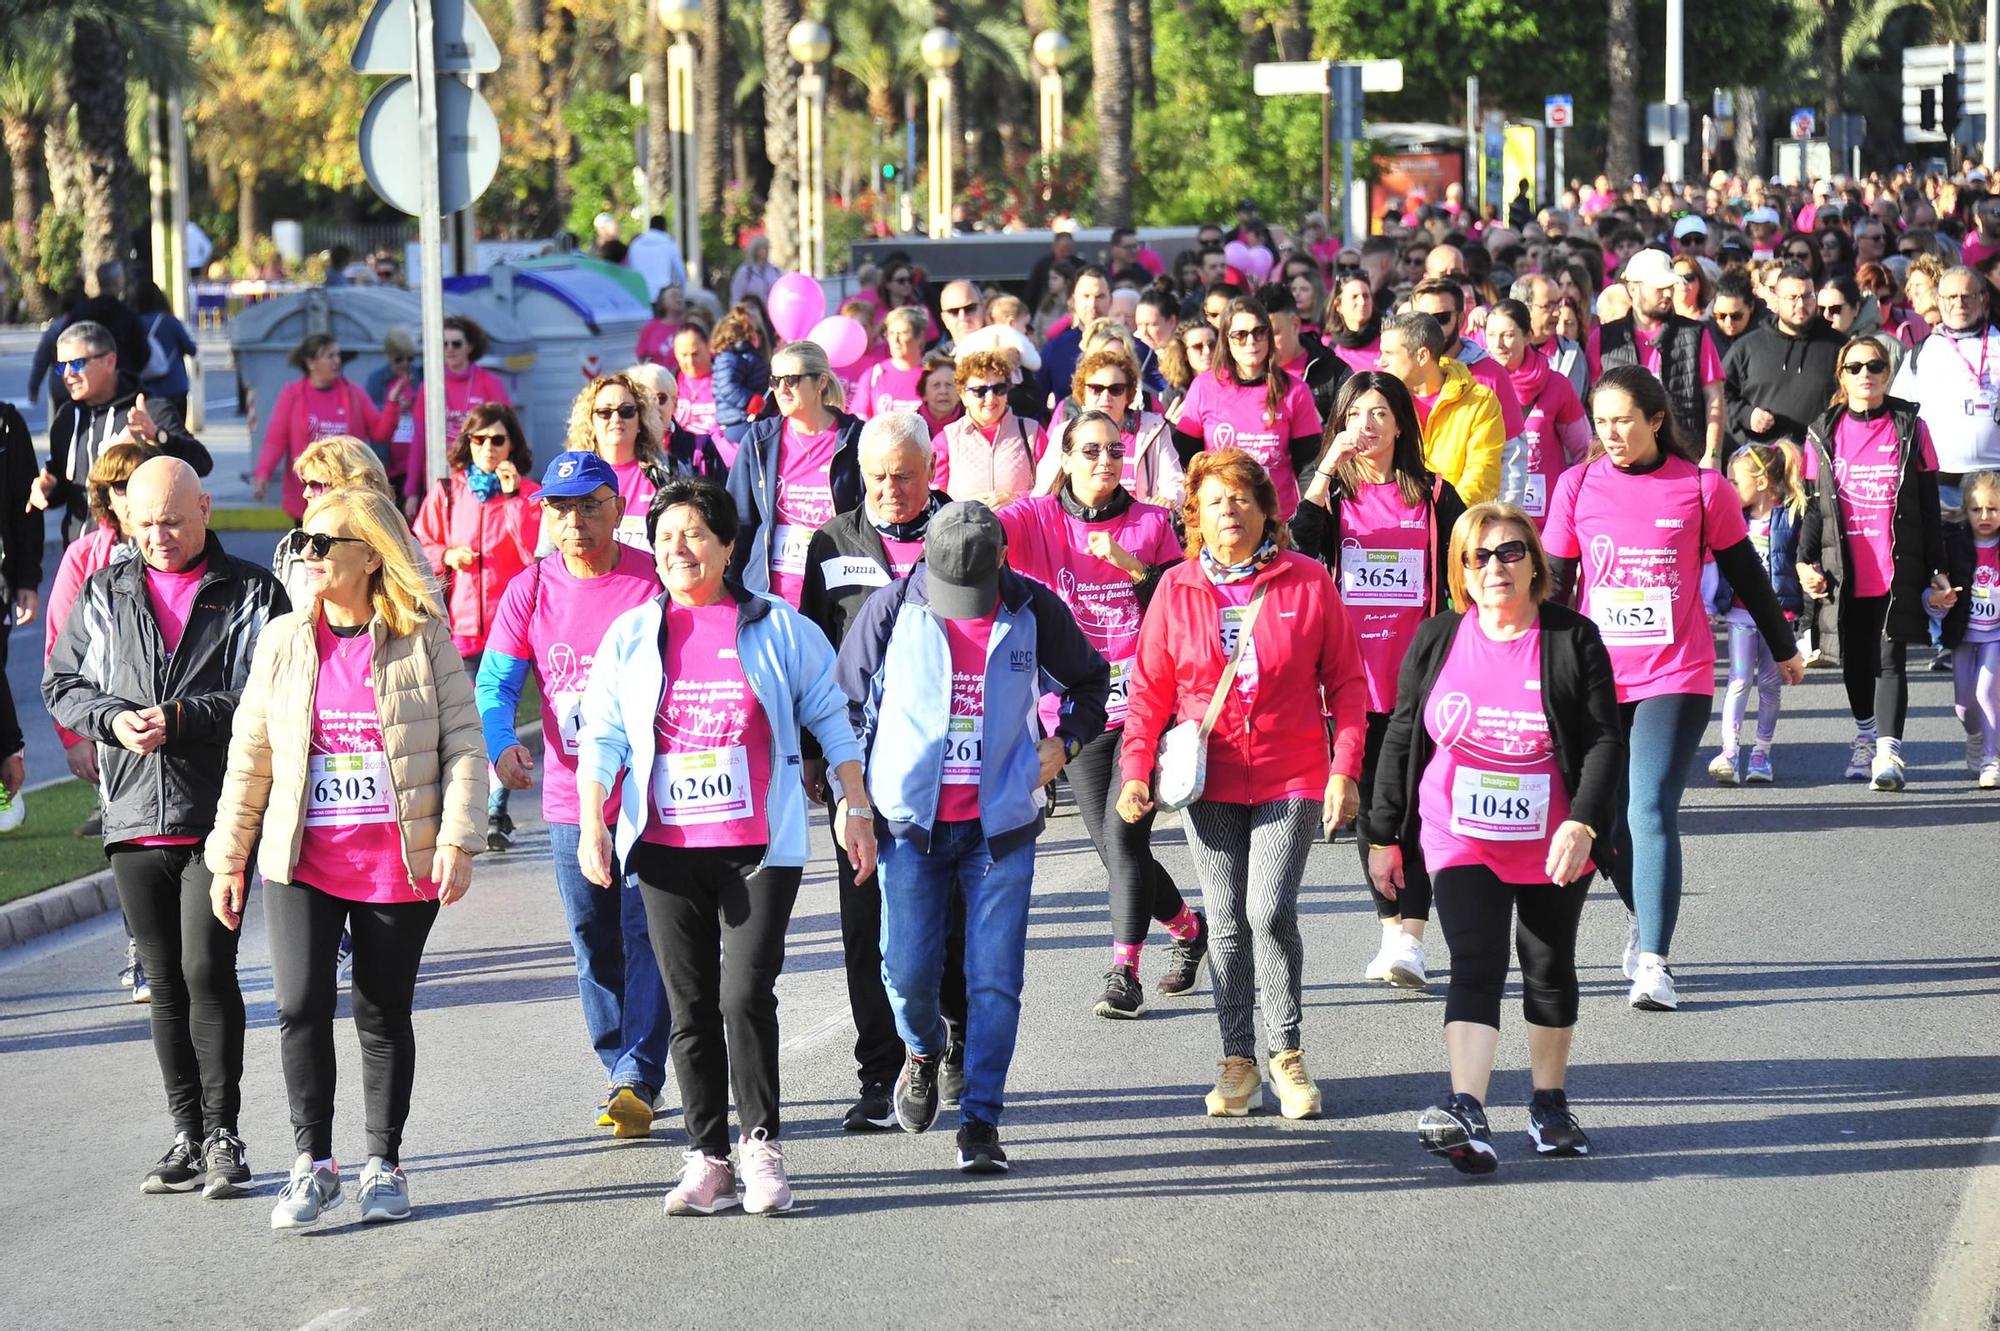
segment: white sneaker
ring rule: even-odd
[[[1868,780],[1871,775],[1875,751],[1875,743],[1867,738],[1857,737],[1851,744],[1850,760],[1844,772],[1844,778],[1851,780]]]
[[[751,1135],[742,1138],[739,1143],[739,1155],[744,1183],[742,1204],[746,1214],[761,1215],[788,1212],[793,1207],[793,1195],[789,1185],[782,1148],[778,1142],[769,1140],[764,1129],[759,1128]]]
[[[3,785],[0,785],[0,833],[10,832],[20,827],[24,821],[27,813],[25,798],[25,793],[9,794]]]
[[[1622,958],[1622,973],[1629,981],[1636,976],[1640,964],[1639,927],[1635,915],[1628,915],[1628,931]]]
[[[1669,969],[1663,963],[1642,960],[1638,965],[1627,999],[1633,1008],[1652,1011],[1675,1011],[1678,1006],[1675,982]]]
[[[1906,784],[1904,763],[1898,758],[1885,755],[1874,758],[1870,773],[1870,784],[1872,789],[1879,792],[1897,792],[1903,790]]]
[[[1979,789],[1986,790],[2000,789],[2000,761],[1984,763],[1979,774],[1977,785]]]
[[[1389,961],[1386,979],[1391,986],[1414,991],[1424,990],[1427,983],[1424,946],[1421,940],[1399,929],[1393,941],[1393,952]]]
[[[1718,785],[1735,786],[1741,783],[1737,766],[1737,755],[1733,752],[1725,750],[1717,754],[1707,767],[1708,774]]]
[[[1387,981],[1389,974],[1389,967],[1399,948],[1397,939],[1403,935],[1399,926],[1383,927],[1380,947],[1364,971],[1364,978],[1373,981]]]

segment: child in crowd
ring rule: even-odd
[[[1953,589],[1950,598],[1930,596],[1931,614],[1942,619],[1942,643],[1951,650],[1955,684],[1955,709],[1966,734],[1965,758],[1981,789],[2000,789],[2000,472],[1984,471],[1967,476],[1962,485],[1963,520],[1944,524],[1945,565]]]
[[[1730,673],[1722,710],[1722,748],[1709,765],[1708,772],[1719,784],[1768,784],[1775,780],[1770,758],[1780,708],[1781,681],[1768,646],[1726,580],[1719,577],[1712,605],[1728,626]],[[1737,492],[1755,550],[1762,557],[1785,615],[1796,623],[1805,603],[1797,572],[1798,523],[1807,505],[1800,449],[1789,441],[1744,446],[1729,459],[1729,474]],[[1748,761],[1739,775],[1739,737],[1753,680],[1758,690],[1757,735]]]

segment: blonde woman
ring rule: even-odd
[[[376,450],[353,435],[334,435],[310,443],[292,466],[307,505],[332,491],[358,488],[372,490],[394,500],[397,495]],[[305,606],[311,595],[304,568],[302,528],[296,528],[277,544],[273,552],[272,571],[280,581],[292,606]]]
[[[627,513],[618,531],[619,542],[643,549],[649,548],[644,528],[644,516],[652,496],[671,473],[661,430],[673,417],[662,413],[658,391],[627,371],[594,377],[575,398],[570,415],[566,450],[596,453],[612,466]]]
[[[272,621],[260,636],[235,719],[222,791],[206,852],[214,914],[231,931],[241,928],[252,849],[263,878],[280,1043],[298,1157],[271,1216],[274,1230],[311,1226],[342,1194],[334,1153],[336,948],[344,928],[353,934],[352,1007],[362,1045],[368,1157],[357,1191],[362,1222],[402,1219],[412,1209],[399,1153],[414,1074],[413,995],[423,949],[440,907],[462,899],[470,885],[471,857],[485,848],[486,757],[474,695],[425,569],[413,556],[396,506],[371,489],[330,492],[311,505],[303,530],[310,605]]]
[[[914,411],[922,406],[923,338],[928,319],[925,311],[916,307],[902,307],[890,311],[883,323],[889,358],[875,363],[862,378],[853,402],[854,415],[863,420],[897,411]]]

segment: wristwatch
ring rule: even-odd
[[[846,808],[847,817],[861,817],[873,819],[873,807],[865,805],[856,805],[849,803]]]
[[[1066,762],[1074,760],[1083,747],[1082,743],[1070,735],[1061,735],[1060,738]]]

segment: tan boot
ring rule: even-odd
[[[1269,1067],[1270,1076],[1279,1100],[1280,1110],[1284,1117],[1292,1119],[1317,1118],[1322,1112],[1322,1095],[1307,1069],[1302,1050],[1288,1049],[1271,1056]]]
[[[1221,1060],[1219,1074],[1214,1089],[1206,1095],[1207,1115],[1218,1117],[1244,1117],[1262,1105],[1262,1081],[1253,1058],[1230,1056]]]

